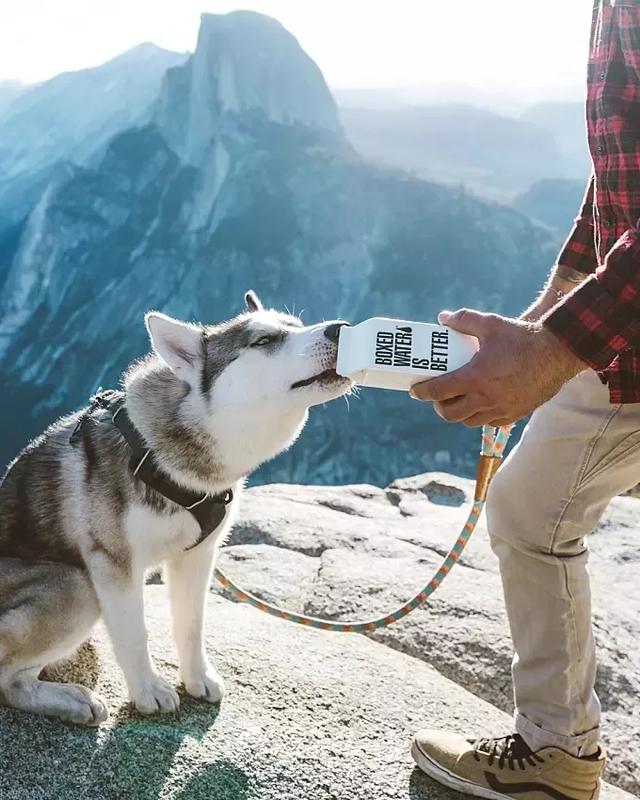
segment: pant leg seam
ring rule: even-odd
[[[576,603],[571,589],[569,577],[566,565],[563,561],[561,565],[563,570],[566,589],[571,604],[570,623],[571,635],[573,646],[573,655],[570,659],[571,690],[570,707],[575,710],[576,706],[580,708],[582,713],[582,720],[584,720],[587,714],[587,708],[585,699],[579,693],[576,698],[576,689],[579,682],[577,678],[576,672],[584,659],[580,650],[578,632],[576,624]],[[572,730],[575,730],[576,726],[575,719],[572,719]]]
[[[585,456],[567,501],[564,505],[553,529],[549,546],[549,555],[553,555],[557,533],[569,507],[574,500],[583,483],[591,457],[596,446],[619,411],[622,406],[616,405],[609,411],[599,429],[593,437],[586,450]],[[581,696],[576,697],[575,690],[578,683],[575,673],[582,661],[579,645],[576,624],[576,608],[575,599],[572,592],[566,564],[561,559],[560,564],[563,573],[565,585],[571,608],[570,617],[570,628],[574,654],[570,659],[571,689],[572,695],[570,705],[581,707],[583,718],[587,715],[586,699]]]
[[[616,466],[627,458],[633,453],[640,448],[640,431],[636,431],[625,438],[626,439],[614,448],[616,455],[612,457],[610,453],[606,456],[583,475],[582,482],[583,486],[594,481],[603,473]],[[635,486],[638,482],[636,479],[628,488]]]
[[[620,410],[621,406],[616,404],[609,412],[604,419],[600,427],[591,440],[586,450],[584,458],[568,497],[557,518],[550,537],[548,548],[548,555],[554,555],[555,542],[558,530],[564,519],[567,511],[569,507],[574,500],[581,486],[587,471],[589,461],[598,442],[602,437],[613,420]]]

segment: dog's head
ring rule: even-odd
[[[154,351],[179,379],[188,385],[212,411],[235,408],[240,411],[255,413],[297,411],[334,399],[347,393],[352,387],[352,382],[335,372],[340,327],[348,323],[334,321],[305,327],[296,316],[264,308],[254,291],[245,294],[245,311],[235,318],[218,325],[209,326],[186,323],[156,312],[147,313],[146,320]]]

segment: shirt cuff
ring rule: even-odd
[[[578,219],[569,235],[558,256],[556,263],[574,270],[588,274],[593,273],[597,266],[597,260],[595,246],[595,230],[593,224],[583,219]]]
[[[558,338],[568,349],[589,366],[597,370],[605,370],[621,352],[640,343],[640,231],[627,231],[609,254],[604,266],[571,293],[543,319],[544,326]]]

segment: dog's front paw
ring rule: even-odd
[[[158,674],[150,676],[149,680],[141,684],[136,690],[131,692],[131,699],[138,711],[143,714],[167,713],[176,712],[179,707],[179,697],[174,687]]]
[[[107,720],[109,714],[107,706],[102,699],[84,686],[72,684],[42,684],[46,687],[48,696],[55,699],[56,715],[63,720],[81,725],[96,726]]]
[[[206,700],[211,703],[217,703],[221,701],[225,692],[225,687],[223,678],[210,666],[206,671],[199,675],[184,680],[185,688],[188,694],[194,698]]]

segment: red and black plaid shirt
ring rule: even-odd
[[[587,131],[594,172],[587,189],[582,209],[573,229],[558,258],[558,263],[591,275],[581,285],[564,299],[546,319],[545,324],[565,345],[590,366],[599,371],[608,384],[612,403],[640,403],[640,0],[595,0],[588,72],[587,111]]]

